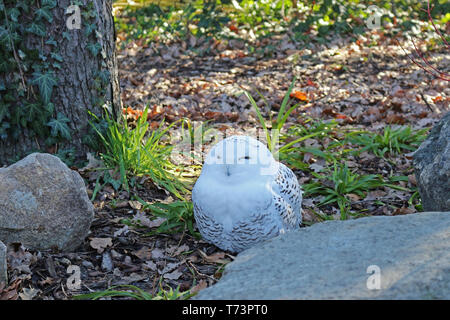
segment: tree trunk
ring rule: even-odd
[[[0,0],[0,8],[3,1],[5,5],[0,11],[0,21],[7,27],[7,32],[11,33],[18,24],[23,25],[22,29],[17,28],[18,32],[24,29],[29,31],[23,33],[23,41],[14,43],[10,46],[5,42],[4,46],[11,52],[10,61],[14,66],[11,72],[0,72],[0,87],[4,84],[4,91],[0,91],[0,99],[9,93],[18,99],[9,102],[9,112],[17,113],[20,108],[24,108],[34,101],[41,107],[50,103],[54,106],[49,113],[49,119],[44,120],[41,124],[47,133],[36,135],[34,128],[36,124],[30,115],[21,121],[16,121],[4,115],[2,120],[0,104],[0,126],[9,121],[0,139],[0,166],[19,159],[30,151],[54,152],[63,148],[75,148],[77,156],[84,156],[88,148],[83,141],[90,128],[88,121],[92,119],[88,111],[100,117],[105,110],[114,118],[120,113],[120,91],[115,50],[115,38],[114,21],[112,15],[112,0],[78,0],[79,6],[71,6],[71,0],[42,0],[34,1],[20,0],[16,1]],[[58,128],[53,128],[48,122],[52,119],[57,119],[56,124],[65,123],[70,130],[70,137],[58,133]],[[20,16],[11,12],[20,3],[34,3],[28,13],[19,6]],[[30,69],[23,61],[32,56],[33,50],[39,52],[39,56]],[[24,88],[22,97],[7,85],[13,81]],[[39,78],[44,71],[55,79],[54,85],[49,79]],[[45,33],[32,28],[34,23],[45,28]],[[0,103],[5,104],[6,99],[2,99]],[[49,134],[56,136],[49,140]],[[37,71],[32,68],[39,64]],[[18,127],[20,131],[13,133]],[[45,96],[50,92],[50,97]]]

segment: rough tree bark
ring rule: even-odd
[[[53,15],[52,23],[46,23],[46,33],[56,41],[59,53],[62,58],[60,69],[54,69],[58,83],[53,89],[51,100],[55,108],[55,116],[59,111],[71,120],[68,124],[71,130],[72,140],[65,145],[69,147],[75,147],[79,156],[84,155],[87,149],[82,140],[88,131],[90,118],[88,110],[99,116],[104,112],[104,105],[115,118],[120,110],[120,91],[116,56],[115,51],[115,38],[114,21],[112,15],[112,0],[79,0],[82,4],[81,8],[88,7],[96,15],[90,17],[81,14],[81,28],[70,29],[66,23],[72,14],[66,11],[71,4],[71,0],[58,0],[55,7],[51,11]],[[37,138],[32,136],[28,130],[24,129],[18,140],[0,140],[0,167],[8,162],[8,159],[17,158],[34,149],[38,149],[45,152],[50,150],[44,146],[45,137]],[[51,49],[50,45],[45,44],[40,36],[28,35],[26,39],[27,47],[44,51],[48,53]],[[109,72],[109,82],[99,91],[95,80],[98,76],[98,70]],[[89,24],[94,27],[92,32],[88,33],[86,19],[90,19]],[[8,74],[0,74],[0,80],[8,81]],[[95,57],[92,53],[92,47],[99,52]],[[27,20],[27,17],[19,17],[19,19]],[[94,46],[89,48],[89,44]]]

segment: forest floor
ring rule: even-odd
[[[382,135],[386,127],[409,126],[414,130],[429,128],[449,110],[450,94],[448,82],[429,75],[413,63],[399,44],[409,53],[413,45],[404,37],[394,38],[384,31],[372,30],[357,37],[335,36],[326,44],[311,43],[306,46],[293,42],[287,34],[255,41],[253,45],[261,50],[249,53],[246,42],[237,40],[200,40],[194,37],[170,43],[146,42],[139,40],[125,41],[125,35],[119,33],[118,56],[122,100],[126,116],[133,120],[134,112],[149,107],[151,126],[157,126],[163,118],[168,124],[187,117],[195,126],[207,121],[208,127],[229,134],[240,133],[253,134],[260,125],[256,112],[242,91],[247,90],[255,99],[267,120],[276,114],[292,80],[296,78],[291,100],[301,103],[285,123],[286,133],[292,128],[309,133],[324,123],[330,124],[324,135],[304,140],[298,146],[304,150],[286,161],[298,176],[301,185],[320,183],[326,186],[333,183],[327,176],[327,168],[333,166],[333,158],[345,149],[357,148],[354,142],[332,144],[346,138],[346,132],[362,130]],[[71,253],[33,253],[20,247],[10,251],[10,287],[2,293],[3,298],[42,299],[70,299],[80,293],[103,292],[113,286],[134,285],[158,298],[184,298],[214,283],[220,278],[225,264],[233,260],[233,255],[203,241],[186,230],[173,233],[157,233],[153,231],[165,221],[148,217],[142,209],[142,204],[125,191],[117,191],[108,185],[98,192],[94,201],[95,217],[88,237],[78,251]],[[376,175],[398,188],[392,188],[387,184],[365,190],[363,195],[349,192],[346,196],[350,218],[366,215],[392,215],[413,213],[420,210],[420,200],[413,197],[416,187],[410,150],[377,154],[376,147],[345,156],[345,164],[355,176]],[[325,220],[342,218],[342,209],[335,203],[320,205],[325,195],[312,192],[306,194],[302,205],[304,226]],[[427,60],[439,70],[449,73],[449,55],[444,46],[426,50],[427,40],[421,39],[418,46],[427,52]],[[156,187],[148,180],[133,190],[144,202],[173,201],[165,191]],[[71,275],[66,270],[70,264],[81,268],[81,290],[71,290],[67,282]],[[91,197],[95,186],[95,178],[80,170],[83,177],[89,181],[88,192]],[[140,293],[133,287],[116,287],[120,291]],[[325,151],[332,157],[321,156],[317,150]],[[123,221],[140,221],[138,226]],[[179,131],[179,125],[170,129]]]

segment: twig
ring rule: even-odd
[[[429,20],[432,24],[435,30],[446,45],[450,48],[450,46],[446,40],[438,29],[434,23],[433,18],[432,20],[431,12],[433,8],[430,9],[430,4],[429,0],[427,2],[427,10],[423,9],[422,10],[428,13]]]
[[[6,6],[3,6],[3,10],[5,15],[7,29],[10,36],[10,41],[13,52],[14,58],[16,61],[20,74],[23,86],[25,90],[27,89],[22,69],[20,63],[20,61],[17,55],[14,44],[12,39],[10,30],[9,21],[6,10]]]
[[[446,73],[439,70],[431,65],[425,58],[421,52],[420,52],[415,43],[414,40],[412,40],[415,50],[418,55],[425,64],[425,65],[418,62],[406,52],[402,45],[396,40],[402,49],[411,61],[426,72],[442,80],[450,81],[450,75]],[[448,43],[436,26],[432,18],[431,13],[432,7],[430,10],[430,4],[429,0],[427,2],[427,10],[423,9],[422,10],[428,13],[429,20],[433,26],[433,27],[436,32],[447,46],[450,47]],[[426,66],[427,66],[432,70],[427,69]]]
[[[433,110],[433,109],[424,96],[422,92],[420,92],[421,97],[422,99],[430,110],[432,111],[430,112],[434,112],[436,110]]]
[[[441,75],[446,76],[446,77],[450,75],[444,72],[440,71],[434,67],[425,59],[423,55],[418,49],[414,41],[414,40],[411,39],[413,43],[415,49],[420,58],[424,61],[424,63],[428,66],[433,70]]]
[[[420,68],[429,74],[430,74],[438,78],[446,81],[450,81],[450,79],[444,77],[443,75],[437,74],[434,73],[421,64],[419,63],[412,57],[406,51],[397,39],[394,40],[397,42],[397,43],[402,49],[407,57],[415,64]]]
[[[212,276],[205,274],[204,274],[199,271],[198,270],[189,260],[185,260],[185,263],[189,264],[189,266],[191,266],[197,274],[198,275],[212,279],[215,282],[217,282],[217,279]]]

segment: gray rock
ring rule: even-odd
[[[113,271],[114,267],[113,262],[111,256],[108,252],[104,252],[102,255],[102,261],[101,266],[102,270],[109,272]]]
[[[35,153],[8,167],[0,169],[0,240],[6,243],[19,242],[30,249],[41,250],[46,250],[54,248],[64,251],[70,251],[79,246],[88,233],[94,214],[93,206],[88,197],[84,182],[78,173],[70,169],[58,158],[49,154]]]
[[[433,128],[425,141],[421,145],[415,153],[413,157],[414,168],[419,191],[422,199],[422,204],[425,211],[450,211],[450,112],[448,112]]]
[[[7,285],[8,280],[7,271],[7,249],[5,245],[0,240],[0,284],[4,283],[5,285],[6,287]]]
[[[450,299],[450,212],[431,212],[397,216],[385,216],[369,217],[346,221],[329,221],[284,234],[260,244],[239,254],[235,260],[226,266],[223,277],[213,286],[199,292],[195,299]],[[380,280],[378,290],[376,286],[378,275]]]

